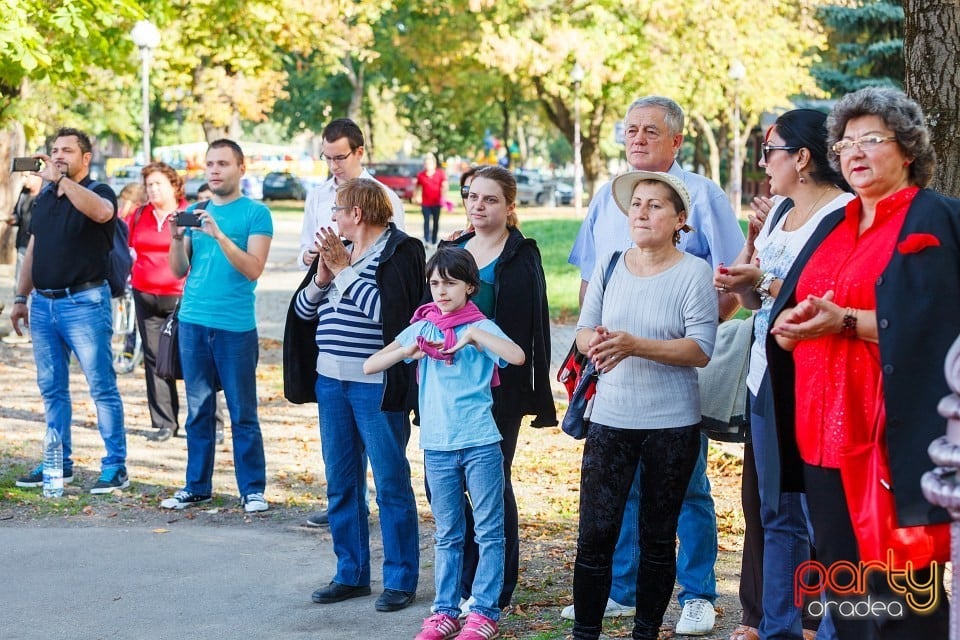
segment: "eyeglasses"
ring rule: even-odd
[[[846,139],[840,140],[833,145],[832,149],[838,156],[852,150],[854,146],[862,151],[867,152],[877,148],[881,143],[897,140],[896,136],[887,136],[869,135],[853,140]]]
[[[466,199],[469,195],[470,191],[470,186],[469,184],[465,184],[460,187],[460,194],[462,199]]]
[[[325,154],[321,154],[321,158],[327,162],[333,164],[339,164],[345,161],[357,151],[357,149],[353,149],[350,153],[333,156],[329,156]]]
[[[354,207],[351,205],[333,205],[331,207],[331,211],[334,215],[339,211],[352,209]]]
[[[761,150],[761,157],[764,162],[767,162],[767,157],[771,151],[780,150],[791,151],[791,152],[799,150],[800,147],[784,145],[774,145],[763,143],[760,148]]]

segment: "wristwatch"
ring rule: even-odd
[[[774,281],[779,278],[771,272],[765,272],[754,288],[755,290],[760,296],[763,301],[773,296],[772,295],[770,289]]]

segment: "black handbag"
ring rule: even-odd
[[[158,342],[155,371],[158,377],[169,382],[183,378],[179,349],[178,330],[179,325],[178,314],[180,306],[179,301],[176,308],[162,325]]]

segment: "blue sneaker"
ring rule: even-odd
[[[91,494],[105,494],[110,493],[116,490],[127,488],[130,484],[125,468],[120,467],[118,468],[103,471],[97,482],[90,491]]]

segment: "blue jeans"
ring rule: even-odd
[[[106,454],[101,460],[102,471],[125,467],[126,449],[123,409],[112,361],[112,321],[109,286],[105,285],[53,300],[33,293],[30,314],[30,325],[39,389],[44,401],[47,424],[59,433],[63,443],[64,475],[72,475],[71,438],[72,407],[69,386],[69,360],[71,351],[75,354],[88,383],[97,413],[98,428],[105,445]]]
[[[500,620],[499,601],[504,579],[504,538],[503,458],[499,442],[453,451],[424,450],[425,473],[431,490],[431,507],[436,524],[435,545],[435,597],[433,610],[455,618],[459,615],[460,589],[466,519],[465,514],[466,503],[465,490],[469,493],[475,526],[474,539],[478,549],[478,562],[470,591],[476,602],[471,609],[492,620]]]
[[[680,588],[678,599],[681,605],[692,599],[704,599],[714,603],[717,597],[715,567],[717,556],[717,522],[710,484],[706,474],[707,437],[702,434],[700,452],[684,498],[678,525],[679,548],[676,561],[676,578]],[[636,578],[640,562],[639,530],[640,478],[639,468],[630,490],[613,558],[614,571],[610,598],[625,606],[636,606]]]
[[[188,410],[186,425],[187,451],[186,490],[197,495],[211,495],[215,448],[217,382],[222,386],[230,416],[236,481],[241,496],[264,492],[266,482],[264,448],[257,410],[256,367],[258,360],[258,331],[233,332],[180,321],[179,328],[179,345]]]
[[[794,605],[794,579],[797,566],[810,559],[810,543],[805,495],[801,493],[791,492],[780,493],[778,504],[770,504],[768,496],[772,493],[765,490],[765,483],[770,481],[772,471],[767,467],[772,463],[771,456],[778,455],[769,431],[774,425],[767,425],[764,416],[751,412],[751,434],[758,480],[760,500],[760,516],[764,539],[762,604],[763,616],[759,627],[760,637],[765,640],[799,640],[802,636],[801,610]],[[751,394],[751,407],[757,404],[756,397]]]
[[[385,588],[411,592],[416,590],[419,576],[419,550],[418,515],[405,450],[411,432],[407,416],[400,412],[384,412],[380,408],[384,384],[343,381],[319,375],[315,387],[318,400],[322,452],[327,482],[328,516],[337,564],[335,582],[351,586],[365,586],[370,584],[370,563],[368,514],[364,499],[366,483],[363,453],[367,455],[374,477],[384,551],[383,582]]]

